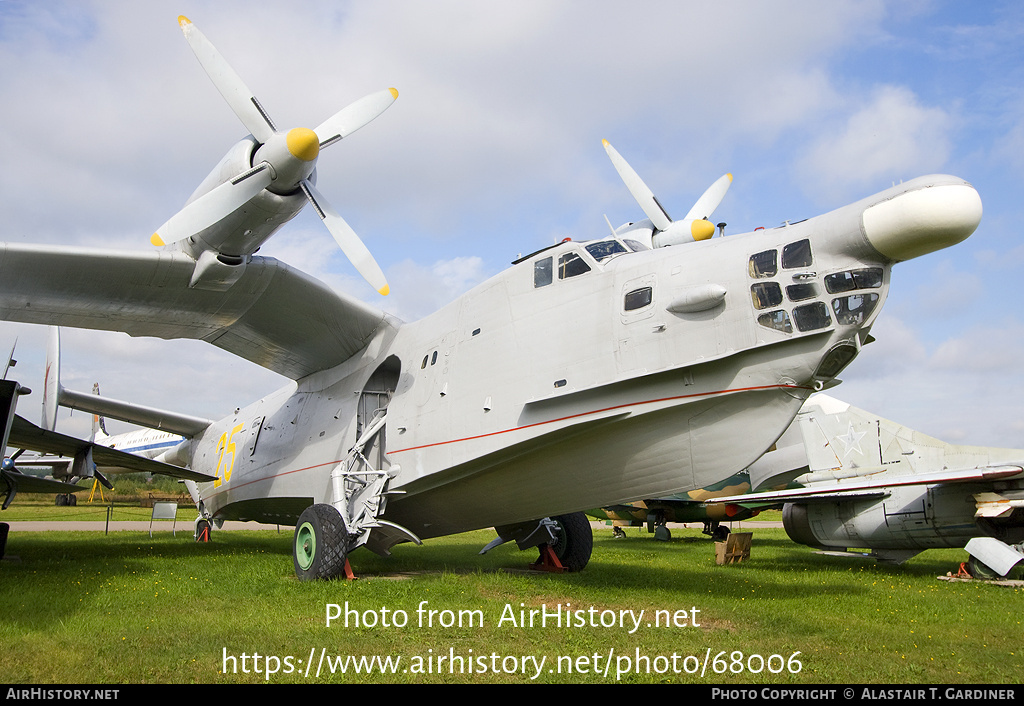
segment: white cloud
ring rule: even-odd
[[[832,134],[829,130],[834,126],[827,126],[802,160],[799,168],[809,189],[827,200],[841,200],[886,183],[939,170],[949,158],[954,120],[946,109],[922,105],[911,89],[901,86],[884,85],[874,89],[866,103],[850,115],[843,126]]]

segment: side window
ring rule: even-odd
[[[777,250],[770,250],[752,255],[749,262],[749,273],[752,278],[758,279],[775,276],[778,272],[777,261]]]
[[[843,325],[860,324],[868,317],[873,310],[878,300],[879,296],[873,293],[866,293],[862,294],[854,294],[844,297],[840,297],[833,300],[832,307],[838,323]]]
[[[825,283],[828,293],[839,293],[858,289],[877,288],[881,286],[883,272],[881,268],[867,268],[836,273],[825,276]]]
[[[553,280],[552,258],[548,257],[543,259],[536,261],[534,267],[534,287],[536,288],[545,286],[551,284]]]
[[[829,314],[828,308],[823,302],[815,302],[810,304],[804,305],[794,308],[793,313],[793,318],[799,331],[804,332],[825,328],[831,325],[831,318]]]
[[[787,286],[786,291],[788,298],[793,302],[813,298],[818,295],[818,285],[812,282],[807,283],[800,283]]]
[[[785,310],[778,310],[769,313],[761,314],[757,320],[760,325],[787,333],[792,333],[792,325],[789,316]]]
[[[751,286],[751,292],[753,304],[756,309],[765,309],[775,307],[782,303],[783,300],[781,286],[775,282],[764,282],[755,284]]]
[[[791,269],[811,266],[812,262],[810,243],[808,239],[804,239],[785,246],[782,252],[782,265],[783,269]]]
[[[645,287],[631,291],[624,296],[624,311],[634,311],[646,307],[652,303],[653,292],[652,287]]]
[[[558,266],[559,279],[565,279],[581,275],[590,271],[590,266],[576,253],[567,253],[560,256]]]

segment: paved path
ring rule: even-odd
[[[11,532],[28,531],[106,531],[106,521],[15,521],[9,522]],[[279,526],[251,522],[227,521],[221,529],[215,527],[215,531],[232,530],[276,530]],[[109,531],[150,531],[150,521],[113,521],[109,523]],[[193,521],[177,521],[172,528],[172,523],[167,520],[155,520],[152,526],[153,531],[179,531],[192,532]],[[282,526],[280,531],[291,533],[294,529],[289,526]]]

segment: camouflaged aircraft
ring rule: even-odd
[[[312,184],[318,156],[390,107],[398,92],[390,88],[358,101],[312,129],[280,130],[231,67],[186,17],[178,21],[200,63],[250,134],[235,145],[182,208],[155,232],[149,252],[9,244],[0,246],[0,318],[21,322],[123,331],[133,336],[201,339],[290,378],[291,384],[199,429],[180,429],[187,439],[157,459],[216,480],[189,483],[202,523],[244,519],[295,525],[293,564],[302,580],[346,574],[349,554],[360,545],[386,555],[394,545],[486,527],[575,571],[588,563],[593,539],[584,509],[707,487],[756,460],[783,434],[810,393],[829,384],[858,355],[887,296],[893,264],[959,243],[977,229],[982,211],[980,196],[964,179],[939,175],[917,178],[818,217],[752,233],[715,237],[710,218],[731,178],[717,181],[682,219],[673,220],[635,173],[606,142],[609,155],[647,217],[593,241],[563,241],[526,257],[419,322],[405,323],[255,250],[309,203],[365,278],[383,294],[389,286],[366,247]],[[133,407],[127,404],[104,414],[133,421]]]
[[[789,462],[773,467],[752,466],[750,480],[757,491],[782,486],[786,489],[719,497],[707,501],[720,508],[754,511],[768,507],[783,507],[783,525],[793,541],[835,554],[871,557],[897,565],[930,548],[968,548],[970,571],[981,577],[1005,576],[1017,565],[1024,566],[1024,450],[949,444],[821,393],[806,401],[791,430],[784,435],[786,448],[800,448],[802,459],[789,455]]]
[[[750,477],[748,471],[742,471],[709,487],[692,490],[669,497],[653,498],[617,504],[589,510],[586,514],[596,519],[605,521],[614,527],[616,536],[624,536],[621,527],[643,527],[659,541],[669,541],[672,535],[668,523],[703,523],[703,533],[718,541],[725,541],[731,529],[723,523],[750,519],[759,513],[760,509],[749,509],[736,504],[708,504],[709,500],[719,496],[729,496],[750,491]]]

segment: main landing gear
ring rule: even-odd
[[[349,536],[340,513],[332,504],[316,504],[307,508],[300,516],[295,529],[293,545],[293,561],[296,575],[302,582],[321,579],[328,580],[343,576],[354,578],[347,557]]]
[[[552,529],[554,534],[554,542],[539,545],[540,555],[537,562],[531,566],[545,570],[577,572],[586,567],[592,554],[593,534],[588,518],[584,513],[578,512],[551,518],[555,525]]]
[[[495,528],[499,536],[481,550],[481,554],[508,541],[515,540],[520,550],[538,547],[540,554],[538,560],[529,566],[535,569],[557,572],[566,571],[574,572],[581,571],[588,563],[592,552],[593,536],[589,520],[584,513],[578,512],[548,518]]]

